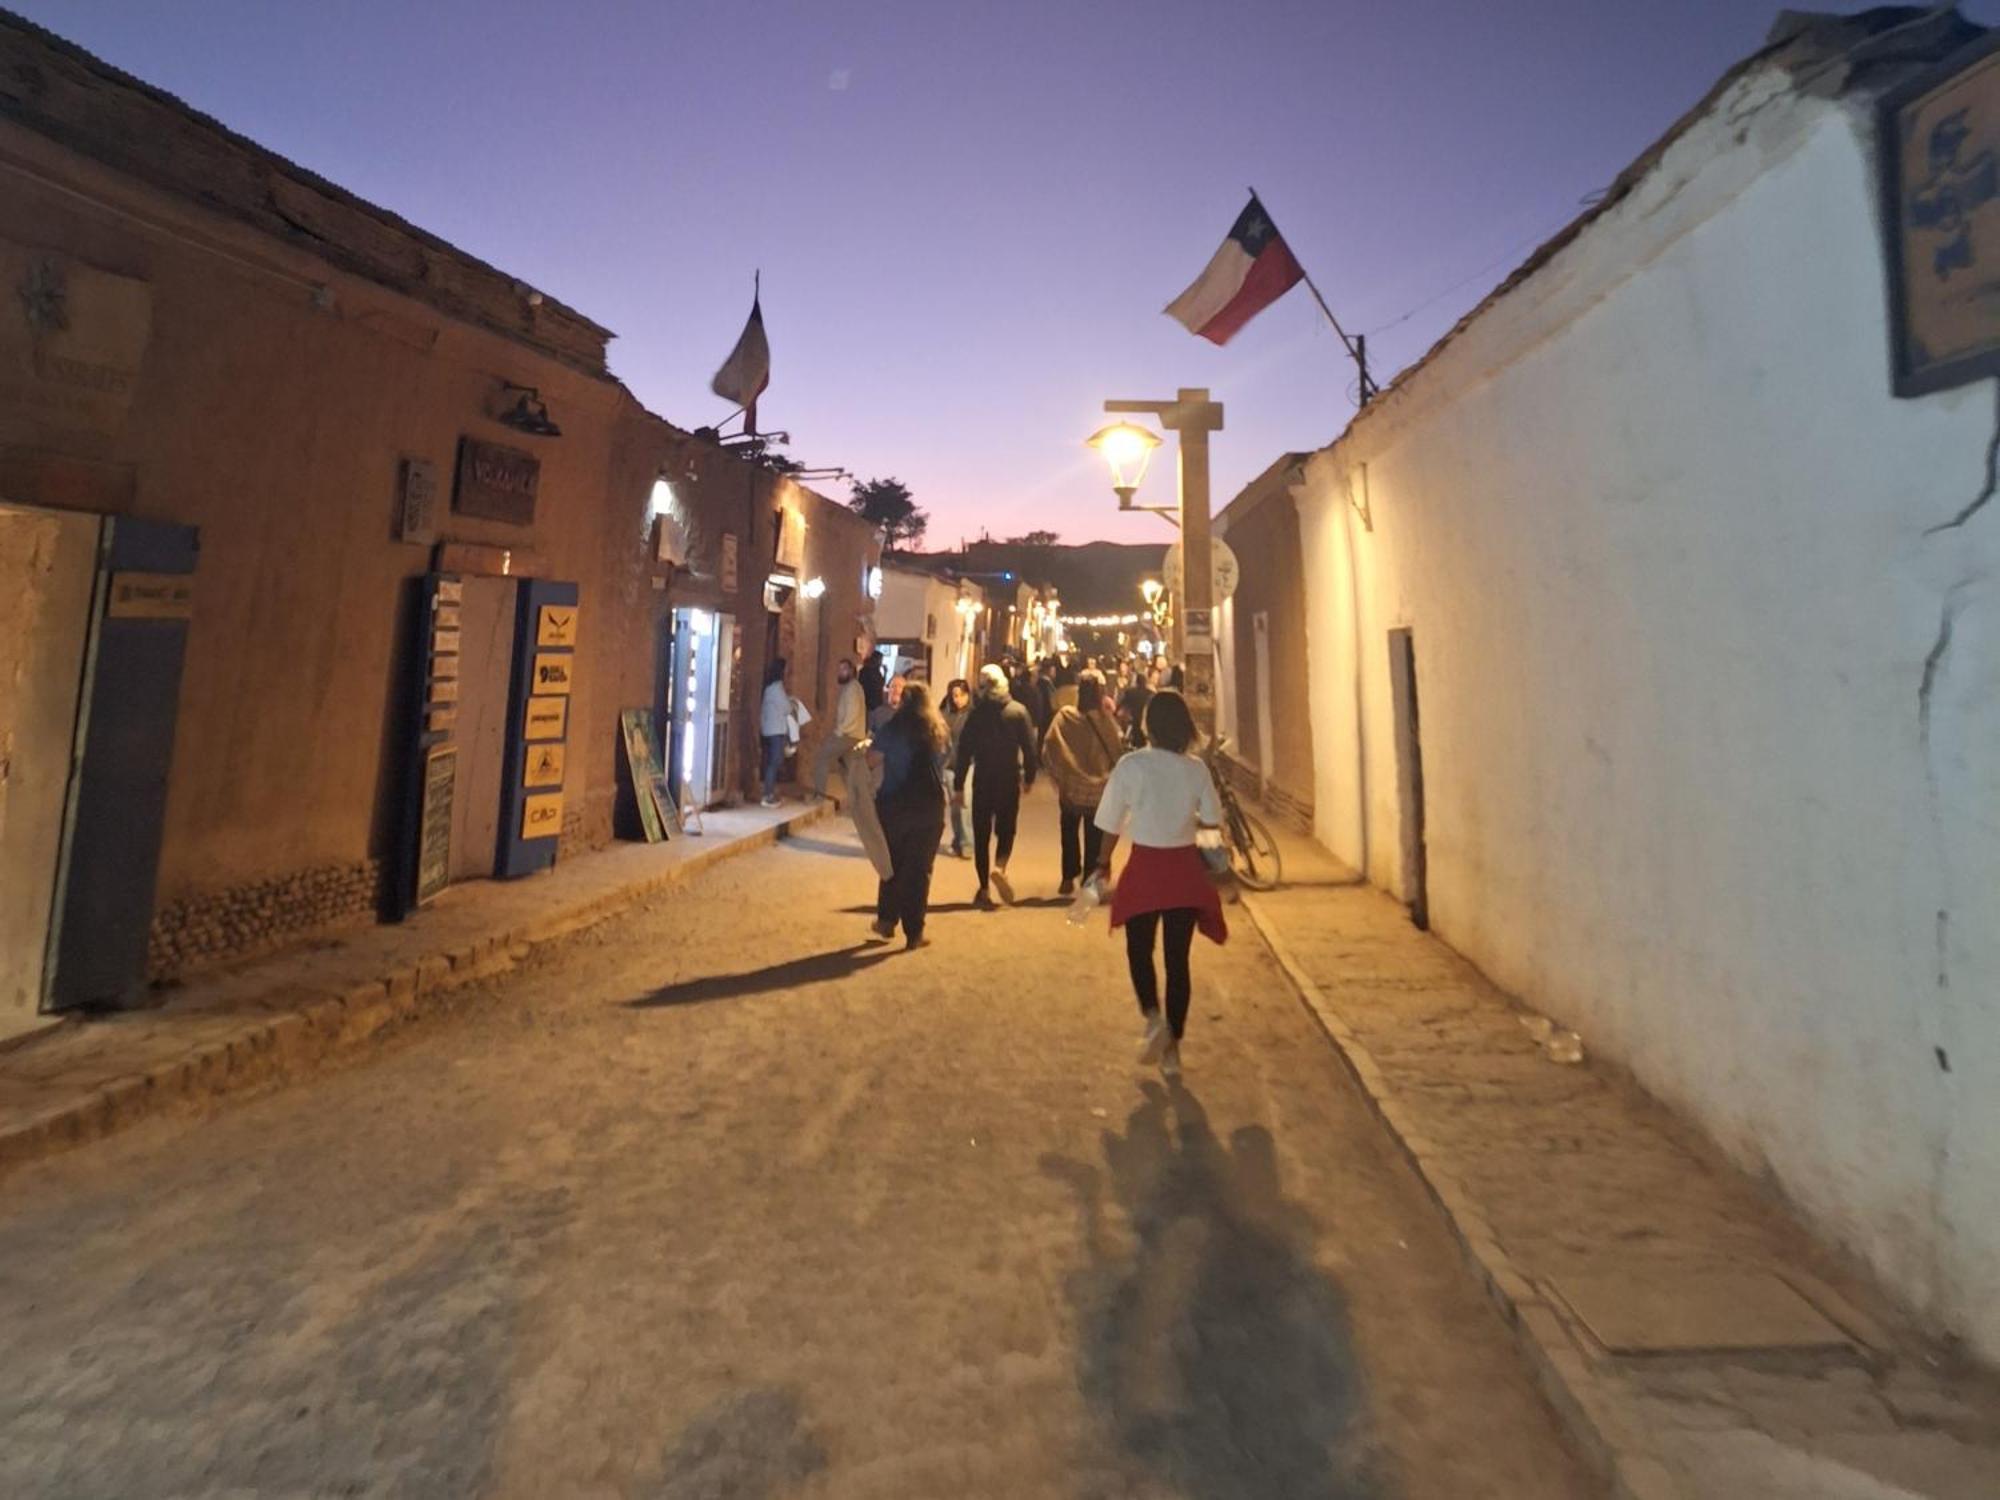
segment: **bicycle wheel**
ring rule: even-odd
[[[1281,881],[1281,857],[1275,840],[1265,825],[1253,816],[1239,810],[1237,827],[1233,828],[1230,847],[1232,869],[1241,883],[1250,889],[1264,891],[1275,889]]]

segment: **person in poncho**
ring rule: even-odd
[[[1059,707],[1042,743],[1042,763],[1058,793],[1061,842],[1061,896],[1073,895],[1077,881],[1098,864],[1102,837],[1094,818],[1113,768],[1124,752],[1121,729],[1106,705],[1104,679],[1094,671],[1085,671],[1076,678],[1074,705]]]

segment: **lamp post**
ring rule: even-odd
[[[1215,712],[1212,563],[1210,529],[1209,433],[1223,429],[1224,406],[1210,400],[1207,388],[1181,388],[1171,401],[1107,400],[1103,408],[1109,415],[1156,415],[1162,427],[1177,434],[1179,510],[1132,503],[1157,437],[1145,428],[1124,420],[1103,428],[1088,441],[1109,463],[1122,510],[1147,510],[1179,524],[1182,550],[1181,586],[1174,601],[1174,654],[1183,667],[1187,701],[1203,736],[1213,736]]]

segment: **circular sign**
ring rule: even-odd
[[[1240,576],[1239,560],[1227,543],[1220,539],[1211,538],[1212,558],[1211,570],[1212,586],[1212,602],[1218,605],[1229,600],[1236,590]],[[1166,588],[1176,596],[1182,595],[1182,545],[1176,542],[1168,548],[1162,564],[1162,580]]]

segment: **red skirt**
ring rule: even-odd
[[[1134,844],[1113,891],[1110,924],[1114,930],[1134,916],[1188,907],[1197,910],[1199,930],[1214,943],[1225,943],[1228,936],[1220,895],[1198,850],[1192,845],[1170,848],[1159,848]]]

